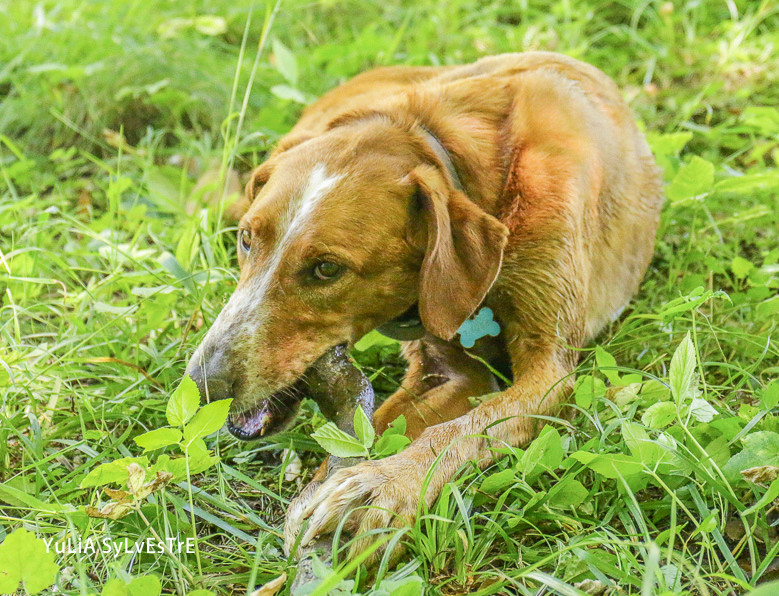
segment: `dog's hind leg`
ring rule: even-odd
[[[469,398],[485,395],[499,390],[497,382],[485,365],[469,356],[456,344],[427,336],[424,340],[407,344],[404,350],[409,366],[400,388],[385,401],[374,414],[374,426],[378,432],[382,432],[401,414],[406,418],[407,426],[406,435],[413,439],[420,435],[427,427],[456,418],[468,412],[472,407]]]

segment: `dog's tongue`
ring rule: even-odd
[[[233,435],[239,438],[253,438],[264,435],[267,430],[270,426],[273,418],[270,406],[270,401],[266,400],[260,407],[253,411],[245,412],[238,414],[230,414],[227,424],[230,431]]]

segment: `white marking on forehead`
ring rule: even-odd
[[[300,228],[304,227],[311,216],[317,204],[335,185],[344,175],[337,175],[329,176],[323,164],[318,163],[311,172],[305,189],[295,204],[290,203],[287,213],[291,217],[279,246],[281,247],[291,239]],[[293,212],[296,205],[298,207],[297,212]]]
[[[297,236],[306,229],[306,225],[311,219],[317,205],[338,182],[344,175],[328,175],[324,165],[318,162],[312,170],[305,187],[300,195],[290,200],[281,223],[282,233],[261,273],[257,275],[250,285],[235,293],[226,306],[225,310],[231,309],[231,315],[250,312],[260,306],[270,286],[274,276],[288,247]]]

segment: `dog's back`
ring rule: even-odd
[[[512,103],[512,131],[505,151],[510,154],[528,141],[522,136],[534,134],[525,125],[537,130],[544,111],[555,109],[546,101],[561,102],[572,111],[561,120],[559,111],[548,115],[547,129],[558,128],[554,133],[558,138],[565,135],[564,127],[580,115],[592,138],[593,166],[603,173],[591,182],[599,188],[582,214],[586,257],[574,275],[586,278],[588,305],[582,340],[593,337],[605,324],[619,315],[637,289],[653,253],[655,234],[663,201],[661,177],[645,139],[638,129],[616,84],[599,69],[566,56],[549,52],[526,52],[486,57],[469,65],[437,67],[382,67],[361,74],[328,92],[306,109],[296,126],[279,145],[278,151],[325,132],[329,126],[350,114],[366,110],[391,111],[412,98],[438,96],[441,110],[451,109],[453,101],[496,102],[503,96],[506,104]],[[482,206],[493,213],[515,233],[530,235],[519,242],[525,244],[533,237],[526,224],[508,221],[517,212],[513,205]],[[546,88],[554,97],[543,97]],[[507,263],[506,271],[511,276],[511,264]],[[581,142],[572,135],[573,142]]]

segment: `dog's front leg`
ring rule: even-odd
[[[561,382],[571,370],[570,360],[557,349],[538,351],[522,360],[522,373],[515,384],[504,392],[461,417],[426,429],[403,453],[380,460],[368,461],[338,472],[320,486],[313,495],[304,514],[309,520],[308,528],[300,543],[305,544],[321,533],[333,531],[345,516],[350,516],[349,525],[358,529],[351,548],[352,554],[364,549],[377,536],[367,533],[377,528],[409,525],[415,520],[420,497],[429,506],[458,469],[468,460],[474,460],[483,466],[490,462],[490,443],[518,445],[530,441],[540,423],[533,415],[549,413],[570,389],[572,378]]]

